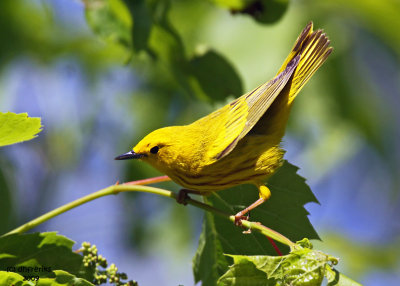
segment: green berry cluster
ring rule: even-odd
[[[115,264],[111,264],[107,269],[108,264],[107,260],[102,255],[98,255],[98,251],[96,246],[92,245],[88,242],[83,242],[80,251],[83,255],[83,262],[84,266],[90,268],[94,269],[94,284],[100,285],[108,282],[117,286],[138,286],[138,282],[131,280],[127,282],[121,281],[129,279],[125,273],[119,273],[117,268]]]
[[[101,266],[104,268],[108,267],[107,266],[107,262],[106,260],[103,256],[99,255],[98,256],[98,251],[96,245],[92,245],[88,242],[83,242],[82,244],[82,248],[81,250],[83,254],[83,262],[85,267],[94,267]]]

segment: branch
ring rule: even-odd
[[[118,194],[124,192],[145,192],[171,198],[176,200],[177,194],[171,191],[159,188],[144,186],[142,185],[146,184],[162,182],[171,180],[168,176],[161,176],[148,179],[113,185],[78,199],[53,210],[25,224],[3,235],[4,236],[19,233],[23,233],[39,225],[52,218],[79,206],[83,204],[105,196]],[[270,238],[289,246],[292,251],[295,247],[295,243],[279,233],[259,223],[243,220],[242,222],[242,226],[252,231],[256,231]],[[189,198],[186,203],[224,217],[235,223],[235,216],[231,215],[202,202]]]

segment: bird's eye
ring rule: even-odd
[[[159,147],[157,146],[155,146],[150,149],[150,153],[155,154],[157,154],[159,150]]]

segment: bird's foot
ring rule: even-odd
[[[185,189],[180,189],[178,193],[178,196],[176,198],[177,203],[185,205],[187,205],[187,200],[190,199],[189,194],[188,196],[189,190]]]
[[[247,216],[242,214],[242,212],[240,212],[235,215],[235,219],[234,224],[237,226],[242,226],[242,220],[246,220],[247,221],[249,220],[249,216],[247,214]]]

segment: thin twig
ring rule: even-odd
[[[177,198],[177,194],[171,191],[159,188],[144,186],[142,185],[147,184],[168,181],[171,179],[166,176],[161,176],[148,179],[113,185],[78,199],[53,210],[26,223],[19,227],[14,229],[2,236],[18,233],[23,233],[37,226],[54,217],[83,204],[108,195],[115,195],[122,192],[135,192],[135,191],[151,193],[175,199]],[[289,246],[292,251],[296,245],[290,240],[281,234],[259,223],[243,220],[242,222],[242,226],[253,231],[257,231],[270,238]],[[231,215],[202,202],[190,198],[186,202],[189,204],[221,216],[225,217],[235,223],[235,216]],[[276,253],[280,253],[279,248]]]

